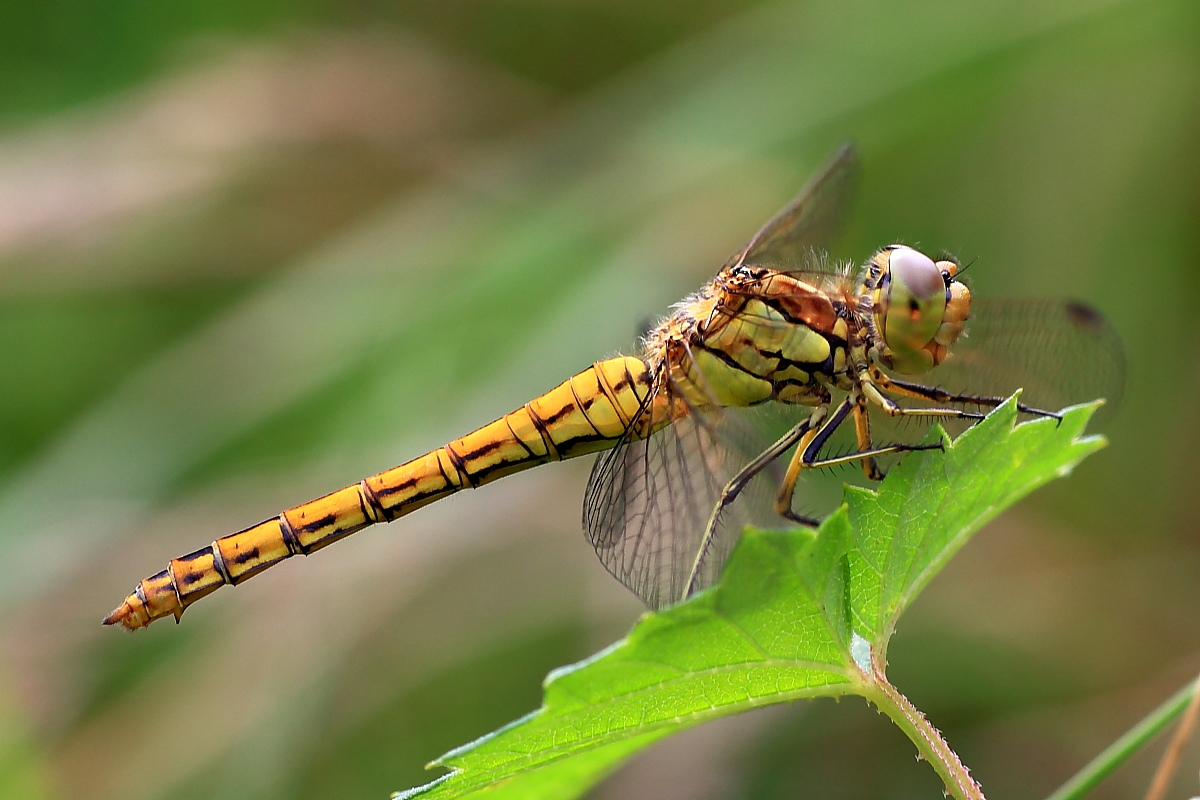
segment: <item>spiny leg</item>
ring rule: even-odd
[[[774,504],[774,509],[777,514],[792,521],[812,527],[817,527],[819,521],[797,513],[792,508],[792,495],[796,486],[802,466],[798,457],[800,453],[806,451],[813,440],[818,434],[820,429],[812,429],[806,433],[799,443],[794,454],[790,460],[783,480],[777,492]],[[838,407],[840,411],[845,403]]]
[[[714,537],[721,513],[732,503],[755,476],[818,426],[827,412],[829,406],[822,404],[810,416],[789,430],[774,443],[735,474],[725,486],[708,520],[681,598],[686,599],[695,589],[701,568]],[[803,523],[815,526],[819,522],[815,520],[801,519]]]
[[[988,395],[971,395],[950,393],[938,388],[892,378],[884,373],[877,366],[871,369],[871,378],[882,390],[893,394],[940,403],[962,403],[994,408],[1002,404],[1008,398]],[[1017,407],[1020,412],[1036,416],[1052,418],[1061,422],[1061,414],[1040,409],[1018,402]]]
[[[811,525],[808,518],[795,513],[792,509],[792,501],[796,484],[802,469],[818,469],[894,453],[936,449],[944,449],[942,444],[914,445],[897,444],[867,449],[837,457],[819,458],[820,452],[835,431],[858,404],[856,396],[843,401],[828,420],[818,428],[805,435],[789,463],[785,477],[779,488],[775,502],[775,511],[786,518]]]
[[[853,410],[856,434],[856,440],[860,451],[866,451],[872,449],[872,442],[866,396],[858,393]],[[864,457],[861,463],[864,473],[869,480],[879,481],[885,476],[874,457]]]
[[[901,406],[885,394],[881,389],[896,385],[893,381],[881,372],[873,369],[870,374],[865,370],[858,374],[858,387],[865,396],[890,416],[940,417],[979,420],[984,418],[984,414],[951,407],[912,408]],[[898,390],[896,394],[905,394]]]

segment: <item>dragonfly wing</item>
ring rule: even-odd
[[[743,264],[772,267],[783,270],[826,271],[824,252],[837,232],[851,204],[857,184],[859,169],[857,154],[852,145],[847,144],[840,147],[801,190],[795,198],[760,229],[727,263],[727,269]]]
[[[607,569],[653,609],[680,601],[695,563],[709,518],[729,480],[758,452],[748,452],[758,445],[746,445],[748,431],[724,411],[691,409],[689,414],[645,439],[625,439],[616,448],[601,454],[595,462],[585,496],[584,525],[589,539]],[[763,470],[723,513],[716,534],[700,565],[698,589],[714,583],[744,524],[769,519],[770,499],[777,470]]]
[[[1098,311],[1079,301],[1059,299],[973,299],[972,315],[967,324],[966,335],[952,346],[950,357],[930,374],[935,384],[947,391],[1006,397],[1019,388],[1023,389],[1021,400],[1024,404],[1052,412],[1069,405],[1105,397],[1109,410],[1116,407],[1124,387],[1124,356],[1121,341],[1113,327]]]
[[[1115,410],[1123,391],[1125,363],[1121,340],[1111,325],[1098,311],[1078,301],[1061,299],[974,299],[965,334],[951,346],[949,359],[925,375],[898,376],[909,382],[935,387],[954,394],[1005,398],[1020,388],[1022,403],[1045,411],[1057,411],[1066,406],[1102,398],[1107,401],[1099,416],[1103,420]],[[913,441],[930,422],[929,418],[894,417],[872,414],[871,428],[874,441],[882,444]],[[948,432],[957,435],[971,423],[951,419],[940,421]],[[958,403],[965,410],[989,411],[988,404]],[[921,401],[897,397],[903,405],[921,405]]]

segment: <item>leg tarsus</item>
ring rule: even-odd
[[[817,528],[820,524],[820,520],[800,514],[789,508],[779,513],[781,517],[808,527]]]
[[[1002,404],[1008,398],[996,396],[955,394],[938,388],[892,378],[877,368],[871,368],[871,378],[882,390],[894,394],[940,403],[956,403],[994,408]],[[1017,408],[1019,412],[1039,417],[1047,417],[1055,419],[1061,424],[1062,414],[1033,407],[1018,401]],[[983,419],[985,414],[963,411],[962,416],[974,419]]]
[[[1017,404],[1017,410],[1022,413],[1041,418],[1051,418],[1056,420],[1056,425],[1061,423],[1063,418],[1060,413],[1048,411],[1026,405],[1019,402]]]

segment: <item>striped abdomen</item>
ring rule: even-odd
[[[670,421],[666,408],[653,407],[639,419],[636,414],[651,390],[651,376],[645,362],[633,357],[619,357],[597,363],[519,409],[463,437],[407,463],[295,508],[243,531],[218,539],[207,547],[171,561],[166,570],[140,582],[126,600],[104,620],[104,624],[120,624],[132,630],[169,615],[179,618],[186,607],[225,584],[236,584],[295,554],[308,554],[375,523],[389,521],[464,488],[472,488],[540,464],[612,448],[637,417],[635,436],[644,437]]]

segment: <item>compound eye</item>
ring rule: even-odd
[[[892,251],[890,259],[890,270],[892,286],[892,301],[897,299],[897,290],[906,295],[908,299],[923,304],[936,296],[944,293],[947,283],[942,271],[930,258],[912,248],[902,247]]]
[[[890,278],[881,309],[877,309],[882,336],[893,361],[902,372],[918,371],[925,365],[928,357],[922,352],[937,332],[943,320],[947,304],[948,284],[942,268],[926,255],[907,247],[897,247],[889,253],[887,271]]]

